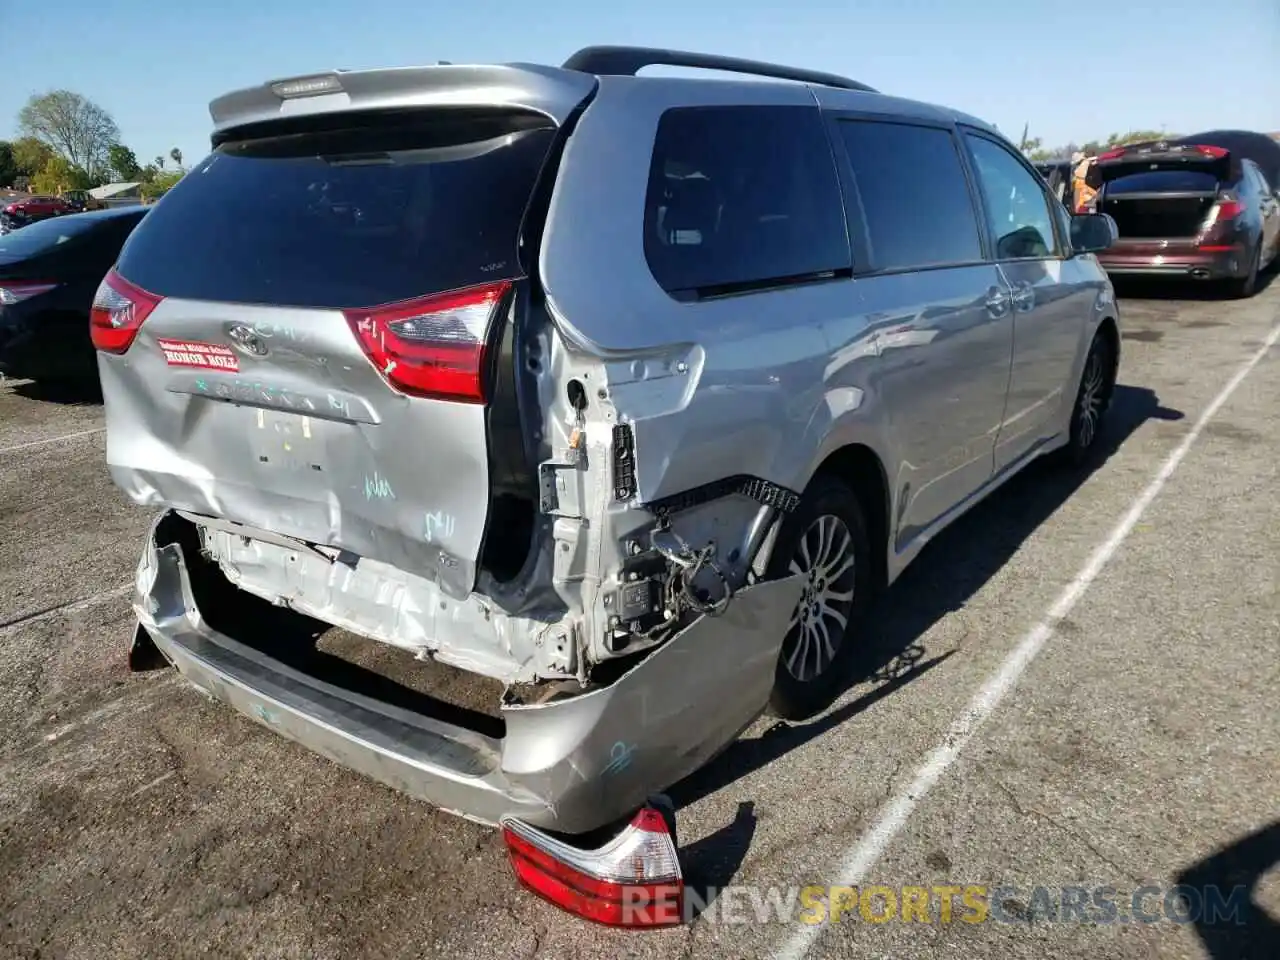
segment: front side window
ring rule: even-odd
[[[656,135],[645,208],[645,254],[654,277],[667,292],[679,296],[709,296],[829,277],[852,266],[837,175],[820,114],[814,107],[675,107],[662,115]]]
[[[979,228],[961,161],[950,130],[895,122],[842,120],[838,124],[854,179],[875,267],[881,270],[896,270],[979,261],[982,257]]]
[[[995,239],[997,260],[1053,257],[1057,250],[1052,218],[1044,192],[1034,175],[1007,149],[984,137],[965,134],[971,149],[977,176],[983,193],[988,219]]]

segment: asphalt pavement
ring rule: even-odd
[[[476,957],[589,957],[1256,958],[1280,956],[1280,380],[1280,280],[1275,280],[1252,301],[1224,301],[1194,288],[1123,290],[1124,356],[1106,457],[1089,472],[1035,466],[938,538],[880,604],[866,647],[867,674],[825,715],[805,725],[761,721],[708,768],[675,790],[683,861],[701,914],[686,927],[658,933],[617,933],[576,920],[518,889],[496,832],[432,810],[298,748],[183,685],[169,672],[129,675],[124,655],[133,626],[125,595],[150,514],[127,503],[105,474],[101,405],[23,383],[0,383],[0,934],[0,957]],[[329,641],[355,658],[383,656],[341,636]]]

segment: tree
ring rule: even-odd
[[[111,169],[121,182],[132,182],[138,180],[142,170],[133,151],[125,145],[117,143],[108,148],[108,161]]]
[[[154,164],[148,164],[140,169],[138,180],[142,183],[150,183],[155,180],[159,172],[157,168]]]
[[[171,172],[158,172],[152,180],[144,182],[140,190],[140,194],[144,201],[153,201],[162,196],[182,179],[183,173],[179,171]]]
[[[93,179],[86,171],[71,164],[62,156],[54,156],[49,159],[44,168],[31,179],[31,187],[35,192],[45,194],[60,194],[70,190],[81,190],[90,188],[93,184]]]
[[[165,159],[164,155],[157,155],[154,159],[154,163],[157,169],[162,171],[164,169]]]
[[[14,158],[12,145],[6,141],[0,141],[0,187],[11,186],[19,175],[19,169]]]
[[[1104,149],[1144,142],[1176,139],[1178,135],[1168,133],[1162,130],[1158,131],[1152,130],[1134,130],[1123,134],[1113,133],[1106,140]]]
[[[182,153],[180,149],[174,146],[171,150],[169,155],[177,168],[182,169]]]
[[[66,90],[57,90],[32,96],[19,113],[18,124],[20,133],[43,142],[75,167],[79,167],[92,175],[100,175],[108,169],[108,151],[111,145],[120,142],[120,132],[114,120],[106,110],[78,93]]]
[[[13,155],[20,174],[31,177],[42,171],[48,161],[55,156],[54,152],[45,144],[35,138],[25,137],[14,141],[12,145]]]

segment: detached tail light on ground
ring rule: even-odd
[[[675,840],[666,815],[654,805],[644,807],[614,839],[594,850],[580,850],[515,819],[503,819],[502,828],[513,868],[519,881],[531,891],[567,911],[593,921],[612,926],[634,928],[668,927],[682,923],[684,888]]]
[[[344,315],[369,358],[391,384],[405,394],[474,403],[485,402],[483,376],[487,338],[494,317],[512,286],[507,280],[370,308],[344,311]]]
[[[100,351],[122,355],[129,349],[143,322],[163,299],[128,282],[113,269],[104,279],[96,292],[90,313],[90,333],[93,344]]]
[[[32,297],[48,292],[56,288],[58,284],[51,282],[45,282],[26,280],[0,280],[0,305],[14,305]]]

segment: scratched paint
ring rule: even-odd
[[[222,399],[244,402],[263,403],[276,407],[293,410],[317,411],[318,406],[315,400],[304,394],[260,382],[233,379],[216,381],[213,385],[213,394]]]
[[[364,492],[367,500],[384,499],[396,499],[394,492],[388,480],[375,471],[372,476],[366,476],[364,482]]]
[[[259,320],[253,324],[253,331],[264,339],[282,339],[301,344],[310,342],[315,338],[313,332],[290,324]]]
[[[262,722],[275,727],[278,723],[278,716],[263,704],[255,704],[253,707],[253,714]]]
[[[620,773],[629,767],[636,749],[635,745],[626,743],[618,740],[611,749],[609,761],[601,771],[604,776],[612,776]]]
[[[425,514],[424,523],[424,536],[427,541],[433,542],[442,537],[448,538],[453,536],[456,521],[453,515],[440,511]]]

